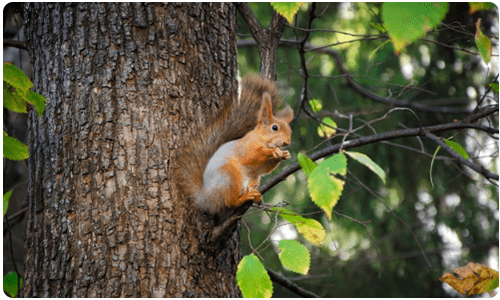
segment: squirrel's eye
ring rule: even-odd
[[[272,124],[272,130],[274,131],[278,131],[279,128],[278,125],[274,124],[273,126]]]

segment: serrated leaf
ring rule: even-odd
[[[3,197],[3,216],[4,218],[8,209],[9,201],[13,190],[10,190],[4,194]]]
[[[37,112],[39,117],[41,117],[45,108],[45,104],[46,100],[43,96],[30,90],[29,90],[26,97],[26,101],[32,104]]]
[[[273,288],[270,277],[260,260],[253,254],[243,257],[238,266],[236,276],[238,285],[244,298],[268,298],[272,296]]]
[[[317,112],[321,110],[322,108],[322,104],[320,100],[318,99],[313,99],[309,100],[309,103],[313,112]]]
[[[325,212],[329,219],[331,219],[331,212],[333,208],[337,203],[339,199],[343,189],[344,181],[341,180],[330,175],[322,170],[318,168],[321,171],[319,171],[312,175],[308,181],[308,186],[311,198],[312,198],[313,202]]]
[[[327,117],[326,117],[322,119],[322,122],[330,126],[326,126],[323,124],[319,124],[317,131],[319,136],[323,138],[329,137],[336,133],[336,129],[337,125],[331,118]],[[335,128],[330,128],[333,127]]]
[[[476,30],[475,39],[476,45],[480,54],[480,55],[485,63],[487,64],[489,63],[491,59],[491,55],[492,47],[490,39],[485,35],[482,32],[480,28],[481,21],[480,17],[476,23]]]
[[[317,165],[310,159],[308,157],[301,153],[299,153],[297,159],[298,157],[298,161],[301,167],[304,171],[307,177],[309,177],[309,176],[314,169],[315,169]]]
[[[18,276],[16,272],[12,271],[11,271],[4,275],[3,280],[3,284],[5,293],[10,297],[16,297],[18,293],[19,288],[18,284],[20,283],[22,287],[22,278],[18,280]]]
[[[278,212],[281,217],[294,225],[301,234],[310,242],[314,244],[320,244],[325,240],[326,233],[321,223],[313,219],[305,218],[298,214],[290,210],[282,208],[272,208],[273,211]]]
[[[19,94],[25,94],[33,85],[32,83],[22,70],[13,65],[9,63],[4,63],[3,70],[3,80],[5,81],[13,87],[14,87]]]
[[[494,92],[499,93],[499,84],[497,83],[489,83],[490,88],[491,87]]]
[[[4,157],[10,160],[18,161],[23,160],[28,158],[29,156],[28,146],[27,146],[18,140],[12,137],[6,136],[5,132],[4,130],[3,143],[3,157]]]
[[[452,271],[459,276],[458,277],[451,273],[447,272],[438,280],[448,283],[448,284],[461,294],[468,296],[488,292],[498,287],[499,273],[487,266],[477,263],[470,262],[465,266],[457,268]]]
[[[271,6],[291,24],[293,23],[294,16],[295,16],[303,2],[271,2]]]
[[[26,113],[27,111],[26,104],[26,100],[15,91],[8,83],[4,81],[3,84],[3,106],[8,109],[14,112],[22,113]]]
[[[497,7],[494,3],[488,2],[469,2],[470,10],[469,9],[469,14],[473,14],[475,12],[479,10],[492,10],[497,9]]]
[[[466,150],[459,144],[453,141],[444,139],[445,143],[450,147],[456,152],[461,155],[464,159],[469,159],[469,156]]]
[[[344,181],[333,176],[330,174],[339,174],[344,175],[346,174],[347,162],[345,155],[339,153],[322,162],[310,175],[308,179],[308,187],[311,198],[315,204],[324,210],[329,219],[331,219],[331,211],[338,201],[343,190]]]
[[[279,254],[280,261],[285,268],[291,271],[304,275],[308,273],[310,265],[310,254],[308,250],[305,246],[294,240],[281,240],[278,245],[278,247],[281,251]]]
[[[366,155],[362,153],[354,152],[350,152],[346,151],[345,154],[349,155],[349,156],[367,167],[380,177],[384,184],[385,184],[386,180],[386,175],[382,168],[377,164],[369,157]]]
[[[416,40],[424,36],[426,32],[438,26],[445,17],[448,10],[448,3],[442,3],[434,2],[430,3],[420,2],[384,2],[382,5],[382,17],[384,24],[393,43],[397,54],[404,48]]]

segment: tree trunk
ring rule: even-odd
[[[30,112],[29,204],[23,297],[241,297],[235,280],[236,268],[240,259],[239,230],[231,231],[226,242],[208,247],[202,242],[213,221],[198,211],[179,194],[171,179],[175,152],[202,127],[207,126],[237,92],[236,71],[236,11],[233,4],[217,3],[160,4],[120,3],[38,3],[25,5],[25,29],[33,70],[34,90],[47,98],[46,110],[40,119],[34,111]]]

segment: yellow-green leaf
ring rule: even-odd
[[[41,117],[45,108],[45,105],[46,99],[42,96],[41,95],[30,90],[29,90],[26,97],[26,101],[32,104],[37,112],[39,117]]]
[[[279,250],[281,250],[279,257],[282,264],[285,268],[294,272],[304,275],[308,273],[310,265],[310,254],[308,250],[305,246],[294,240],[281,240],[278,245]]]
[[[469,156],[466,150],[459,144],[453,141],[444,139],[445,143],[450,147],[456,152],[461,155],[464,159],[469,159]]]
[[[271,2],[271,6],[291,24],[293,21],[295,15],[298,11],[303,2]]]
[[[10,197],[11,195],[13,190],[10,190],[4,194],[3,197],[3,217],[5,217],[6,211],[7,213]]]
[[[327,117],[326,117],[322,119],[322,122],[324,123],[319,124],[317,131],[319,136],[323,138],[329,137],[336,133],[336,129],[337,125],[331,118]],[[324,125],[326,124],[330,126],[328,126]]]
[[[282,208],[272,208],[273,211],[278,212],[280,216],[289,222],[295,225],[298,231],[310,242],[314,244],[320,244],[325,240],[326,233],[322,225],[318,221],[309,218],[305,218],[298,214],[290,210]]]
[[[4,63],[3,68],[3,80],[5,81],[13,87],[14,87],[19,94],[25,94],[33,85],[32,83],[22,70],[13,65],[9,63]]]
[[[457,268],[452,271],[459,276],[455,276],[453,273],[446,272],[439,280],[447,283],[448,284],[461,294],[468,296],[488,292],[498,287],[499,273],[487,266],[477,263],[470,262],[465,266]]]
[[[268,298],[272,296],[273,290],[273,286],[269,275],[260,260],[253,254],[243,257],[238,266],[236,276],[238,285],[244,298]]]
[[[27,106],[26,101],[23,96],[22,96],[12,87],[6,82],[4,80],[3,85],[3,106],[8,109],[14,112],[22,113],[26,113],[27,111]]]
[[[301,153],[299,153],[298,156],[298,161],[301,167],[304,171],[307,177],[309,177],[309,176],[314,169],[316,168],[316,164],[310,159],[308,157]]]
[[[317,112],[321,110],[322,108],[322,104],[320,100],[318,99],[313,99],[309,100],[309,103],[313,112]]]
[[[481,56],[484,62],[487,64],[489,63],[491,59],[491,55],[492,47],[490,39],[485,35],[482,32],[480,28],[481,21],[480,17],[476,23],[476,30],[475,39],[476,45]]]
[[[18,161],[23,160],[28,158],[29,156],[28,146],[27,146],[18,140],[12,137],[7,136],[4,130],[3,143],[3,157],[4,157],[10,160]]]
[[[344,181],[333,176],[330,174],[339,174],[344,175],[346,174],[347,162],[345,155],[341,153],[339,153],[322,162],[310,175],[308,179],[308,187],[311,198],[315,204],[325,211],[329,219],[331,219],[331,211],[338,201],[343,190]]]
[[[384,183],[386,182],[386,175],[382,168],[377,164],[369,157],[366,155],[362,153],[345,151],[345,154],[349,155],[349,156],[367,167],[375,173],[375,174],[379,176]]]
[[[431,30],[438,26],[445,17],[448,10],[448,3],[430,2],[432,3],[418,2],[384,2],[382,5],[382,19],[390,37],[394,45],[394,48],[397,54],[408,45],[425,35],[427,31]]]

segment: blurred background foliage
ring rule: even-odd
[[[321,245],[310,244],[287,222],[270,214],[253,209],[248,212],[242,227],[243,255],[249,254],[256,248],[267,268],[281,272],[293,282],[323,297],[443,297],[459,295],[437,279],[445,272],[472,261],[483,263],[498,271],[498,182],[489,182],[480,175],[450,159],[444,150],[439,151],[432,172],[434,187],[430,183],[430,164],[437,145],[421,137],[412,137],[371,144],[352,150],[364,153],[381,166],[388,175],[386,185],[367,168],[349,158],[345,188],[330,220],[309,198],[306,178],[302,170],[291,175],[264,195],[264,201],[272,205],[284,201],[290,203],[288,208],[321,222],[327,231],[327,237]],[[486,92],[490,82],[498,82],[498,10],[480,11],[470,15],[468,3],[450,3],[448,14],[442,24],[422,39],[410,45],[399,55],[395,54],[392,44],[376,25],[381,23],[381,3],[317,3],[311,29],[329,31],[311,31],[307,42],[314,47],[326,46],[340,53],[346,69],[354,80],[373,93],[396,100],[405,99],[437,107],[444,106],[473,110]],[[308,50],[305,54],[308,77],[308,99],[319,99],[322,105],[319,117],[331,117],[339,128],[349,129],[351,116],[354,129],[387,113],[392,107],[364,97],[348,86],[333,56]],[[287,44],[279,48],[276,68],[277,82],[283,99],[298,112],[300,95],[304,81],[298,46]],[[438,133],[443,138],[454,136],[453,140],[463,146],[474,160],[497,174],[498,141],[477,130],[456,130]],[[327,141],[318,135],[318,122],[302,113],[292,127],[291,161],[284,161],[274,174],[296,160],[298,152],[309,154],[328,145],[340,143],[344,136],[339,133]],[[311,267],[308,275],[298,275],[283,269],[276,254],[278,241],[285,238],[297,239],[307,246],[311,253]],[[253,40],[244,19],[240,18],[238,57],[240,76],[259,73],[259,55],[257,47],[242,43]],[[408,111],[394,111],[386,118],[355,132],[362,137],[398,129],[420,127],[419,121]],[[487,66],[479,56],[460,50],[477,51],[474,41],[475,22],[482,17],[482,31],[493,40],[493,59]],[[464,113],[429,112],[413,109],[424,127],[466,118]],[[274,12],[268,3],[251,3],[250,6],[263,26],[267,27]],[[292,27],[307,28],[313,3],[303,3]],[[281,39],[291,41],[302,41],[305,31],[287,26]],[[274,297],[293,297],[297,295],[274,283]],[[489,93],[481,105],[498,103],[498,93]],[[491,126],[498,127],[497,113],[492,118]],[[426,255],[431,265],[427,264],[422,252]]]

